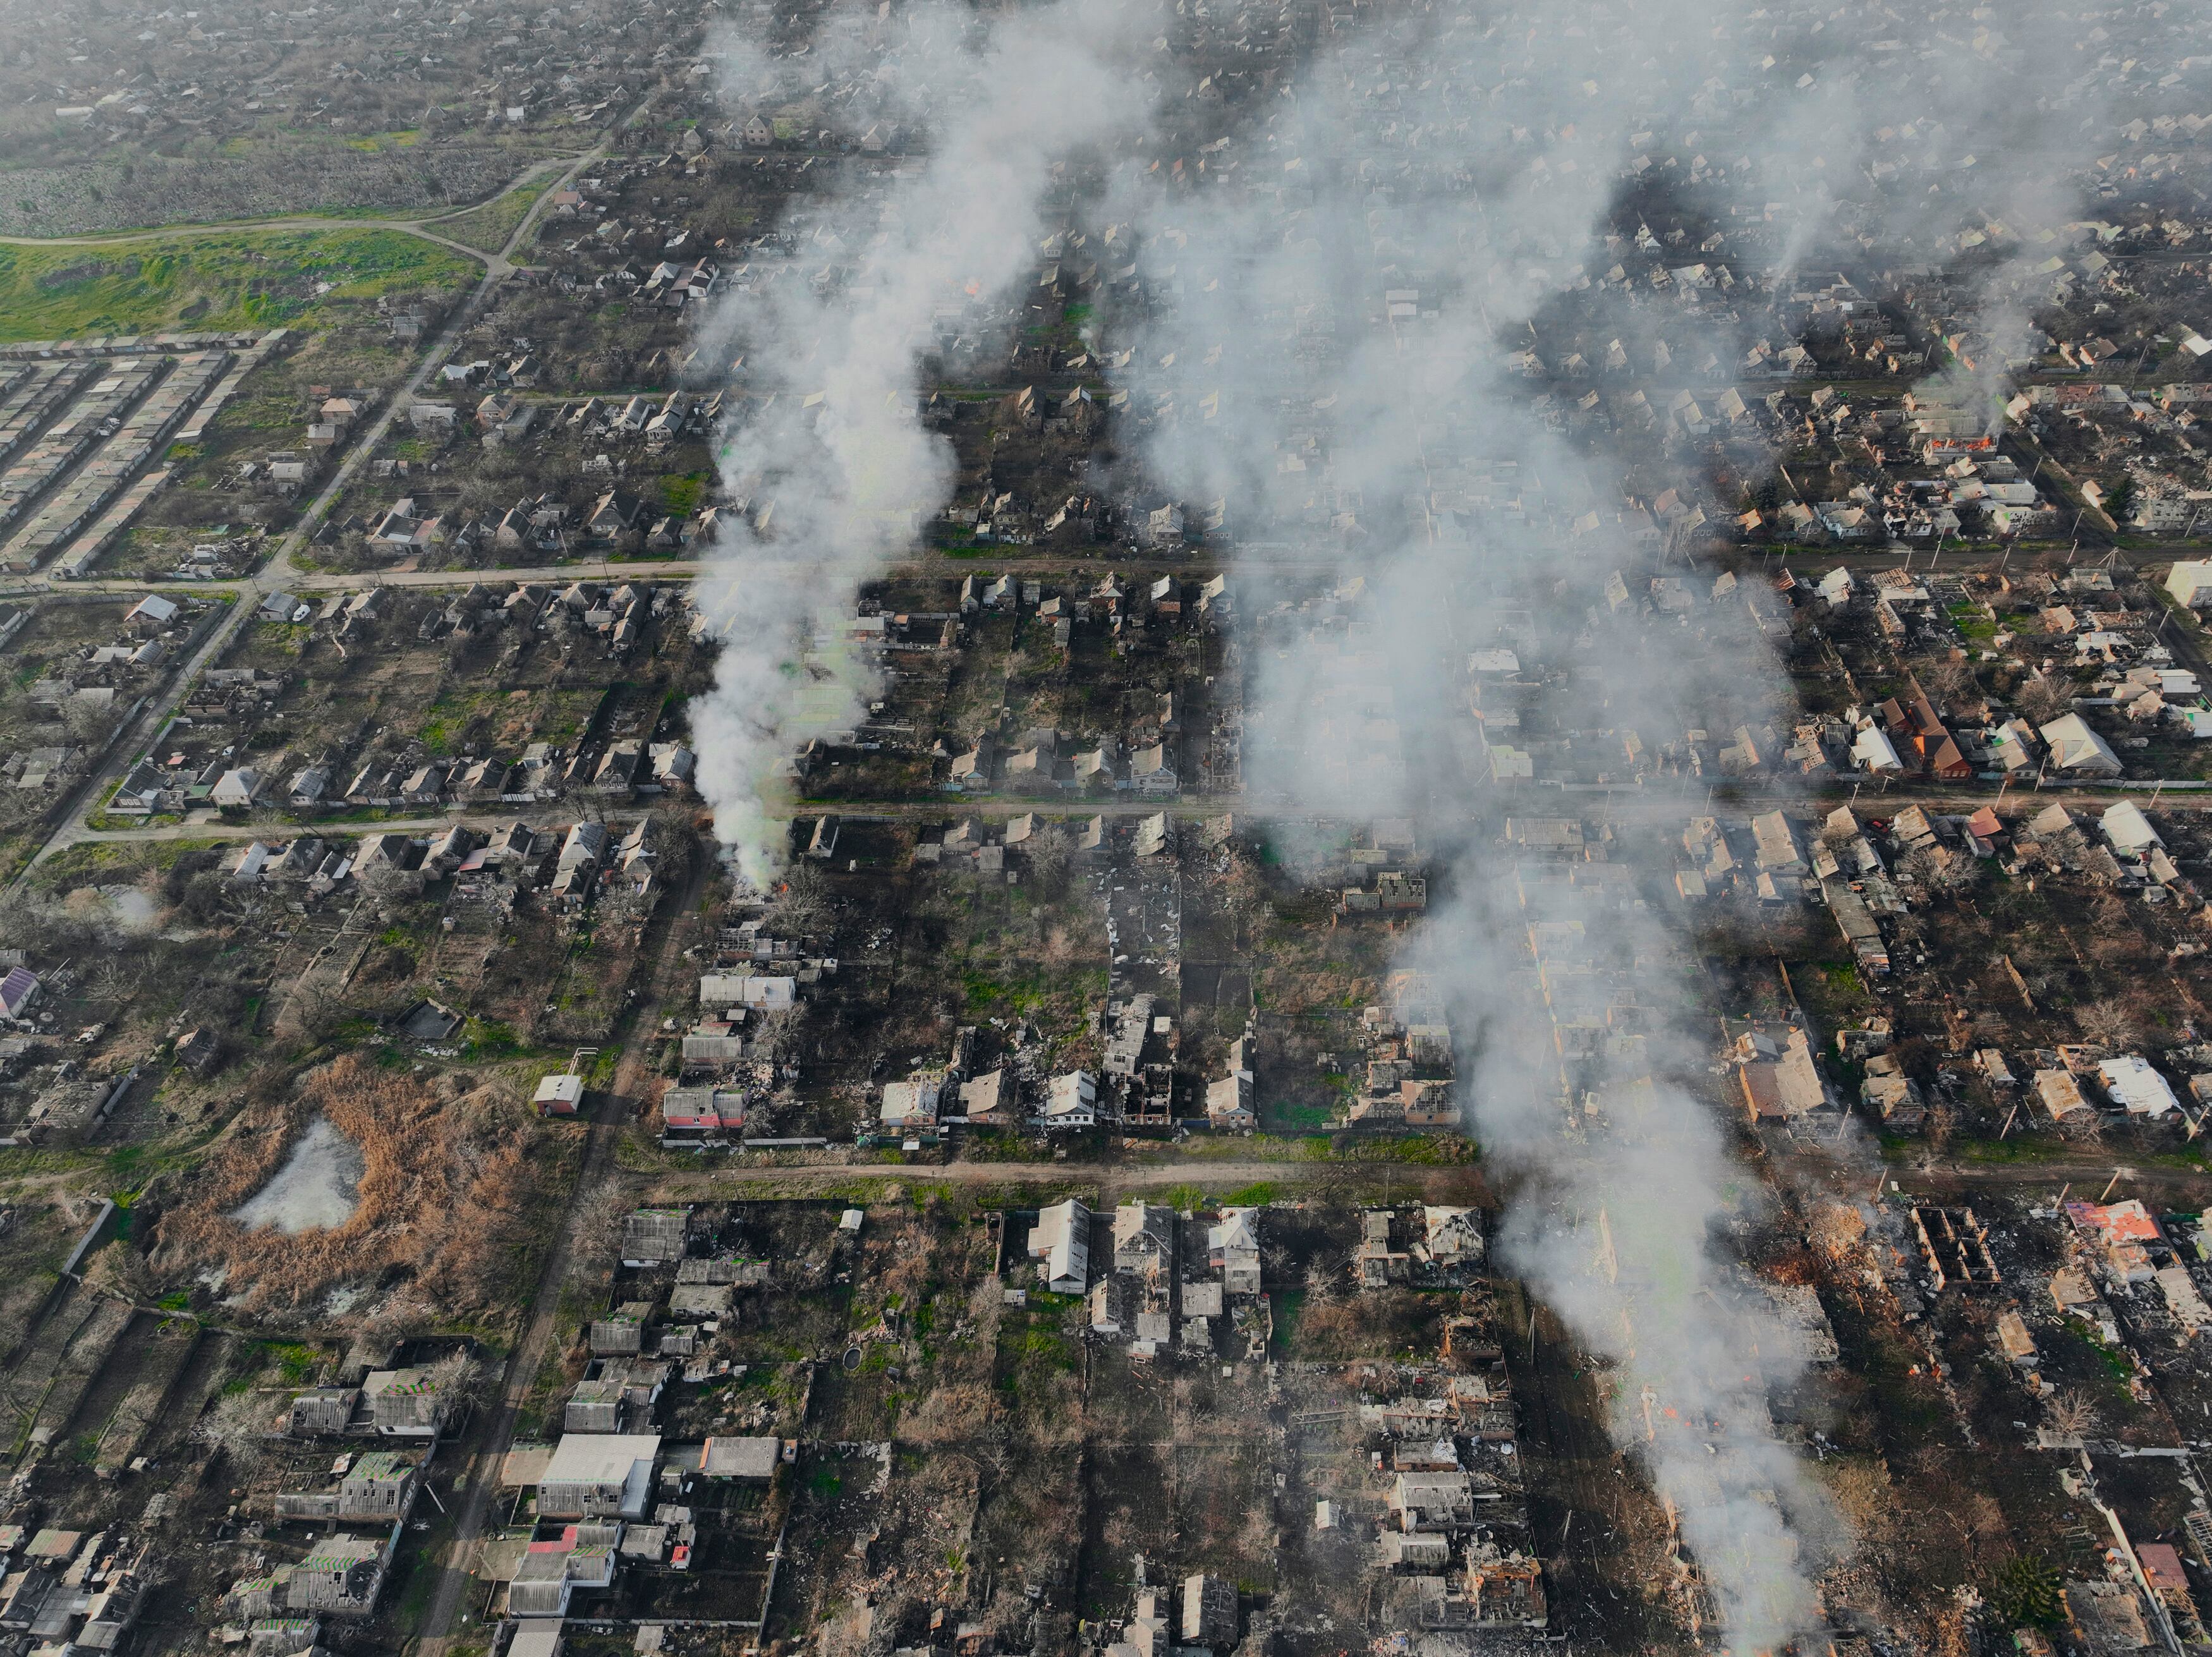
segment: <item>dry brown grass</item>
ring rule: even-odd
[[[918,1443],[937,1445],[963,1445],[980,1438],[1000,1414],[989,1387],[975,1381],[931,1387],[918,1401],[902,1413],[898,1424],[900,1437]]]
[[[224,1290],[253,1313],[301,1314],[338,1284],[374,1282],[392,1272],[412,1279],[414,1293],[445,1316],[467,1318],[507,1303],[544,1180],[565,1159],[538,1144],[527,1112],[501,1083],[466,1089],[456,1077],[428,1079],[384,1071],[367,1055],[351,1054],[310,1072],[289,1096],[249,1103],[216,1152],[161,1218],[151,1259],[164,1278],[185,1278],[212,1269],[223,1273]],[[365,1162],[355,1211],[343,1225],[287,1235],[270,1229],[249,1231],[228,1216],[279,1168],[298,1134],[319,1114],[360,1147]]]

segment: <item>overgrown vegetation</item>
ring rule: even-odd
[[[471,1318],[511,1304],[534,1229],[543,1225],[537,1199],[562,1158],[533,1135],[518,1090],[496,1083],[465,1090],[458,1078],[427,1079],[381,1068],[372,1053],[354,1053],[309,1073],[295,1086],[262,1086],[160,1221],[150,1263],[167,1279],[221,1272],[226,1292],[263,1316],[305,1313],[334,1286],[380,1277],[407,1278],[435,1316]],[[319,1115],[358,1146],[364,1162],[356,1210],[342,1225],[290,1234],[247,1229],[231,1216],[280,1166],[297,1134]]]
[[[369,300],[403,290],[458,288],[476,273],[472,261],[417,237],[397,230],[337,228],[328,231],[188,233],[119,239],[106,244],[46,246],[0,246],[0,341],[151,332],[185,325],[204,330],[251,329],[310,322],[334,304]]]

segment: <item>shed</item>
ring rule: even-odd
[[[765,1483],[772,1480],[781,1457],[782,1440],[774,1436],[709,1436],[702,1445],[697,1470],[703,1477]]]
[[[533,1096],[533,1104],[542,1116],[572,1116],[577,1114],[584,1091],[584,1077],[569,1072],[545,1076],[541,1079]]]

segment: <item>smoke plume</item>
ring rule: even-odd
[[[1104,325],[1145,489],[1164,489],[1237,554],[1241,615],[1254,616],[1245,775],[1257,811],[1419,815],[1441,841],[1453,895],[1418,933],[1398,987],[1403,1007],[1451,1010],[1472,1128],[1515,1189],[1501,1251],[1611,1369],[1615,1435],[1647,1464],[1732,1648],[1769,1650],[1820,1620],[1814,1575],[1841,1542],[1826,1508],[1773,1433],[1766,1401],[1805,1362],[1792,1326],[1735,1260],[1727,1233],[1757,1213],[1696,1077],[1711,1065],[1686,938],[1656,886],[1732,736],[1771,755],[1791,700],[1746,592],[1674,555],[1711,537],[1700,469],[1716,435],[1747,481],[1774,462],[1753,405],[1790,368],[1782,319],[1859,304],[1835,266],[1944,265],[2011,224],[2063,221],[2082,136],[2051,118],[2076,95],[2042,66],[2075,61],[2075,28],[2058,12],[1954,18],[1595,3],[1534,11],[1424,9],[1339,33],[1279,94],[1181,118],[1177,166],[1124,170],[1104,209],[1132,248]],[[1334,584],[1276,573],[1284,549],[1334,550],[1346,574]],[[1546,853],[1528,816],[1585,819],[1601,843]]]
[[[862,117],[909,122],[907,160],[848,161],[827,197],[785,218],[789,258],[763,253],[739,276],[716,333],[741,364],[742,404],[718,463],[732,501],[696,592],[707,629],[720,644],[714,689],[692,707],[702,792],[714,807],[716,834],[757,885],[781,860],[774,800],[794,748],[857,722],[872,676],[837,643],[858,583],[910,548],[950,493],[951,446],[921,419],[919,366],[939,320],[993,334],[1005,326],[999,300],[1036,257],[1048,192],[1069,160],[1143,123],[1149,90],[1130,70],[1132,10],[1105,0],[1061,0],[985,25],[951,6],[917,6],[865,27],[841,15],[830,30],[831,57],[873,52]],[[757,92],[763,59],[743,52],[739,93]]]

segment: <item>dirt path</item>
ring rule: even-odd
[[[298,578],[290,562],[310,533],[364,465],[395,420],[441,363],[447,360],[500,282],[514,268],[510,261],[556,189],[605,154],[610,140],[575,158],[532,203],[498,253],[488,256],[475,249],[462,249],[486,264],[483,277],[418,358],[408,378],[354,439],[331,479],[283,540],[276,554],[257,576],[235,586],[233,607],[142,713],[138,723],[109,748],[106,760],[89,772],[57,830],[48,837],[16,877],[15,885],[27,882],[37,866],[58,852],[97,833],[84,827],[83,817],[139,757],[150,731],[157,735],[203,670],[221,656],[267,597]],[[616,131],[647,106],[642,100]]]
[[[834,1165],[728,1168],[678,1174],[664,1182],[664,1188],[710,1196],[726,1187],[763,1184],[782,1187],[833,1187],[861,1180],[912,1186],[949,1185],[978,1186],[1030,1184],[1085,1187],[1108,1193],[1193,1186],[1216,1198],[1254,1185],[1328,1185],[1355,1181],[1397,1189],[1407,1201],[1421,1194],[1456,1193],[1463,1201],[1484,1185],[1482,1171],[1476,1166],[1437,1166],[1346,1159],[1284,1161],[1218,1161],[1195,1159],[1112,1164],[1050,1162]]]
[[[492,195],[458,207],[443,207],[421,214],[367,217],[304,214],[252,219],[183,223],[140,229],[58,237],[0,236],[0,246],[30,247],[118,246],[151,241],[262,231],[393,230],[416,234],[483,263],[499,256],[441,234],[434,227],[495,204],[551,171],[574,171],[577,166],[604,153],[605,146],[580,155],[560,153],[532,162]]]

